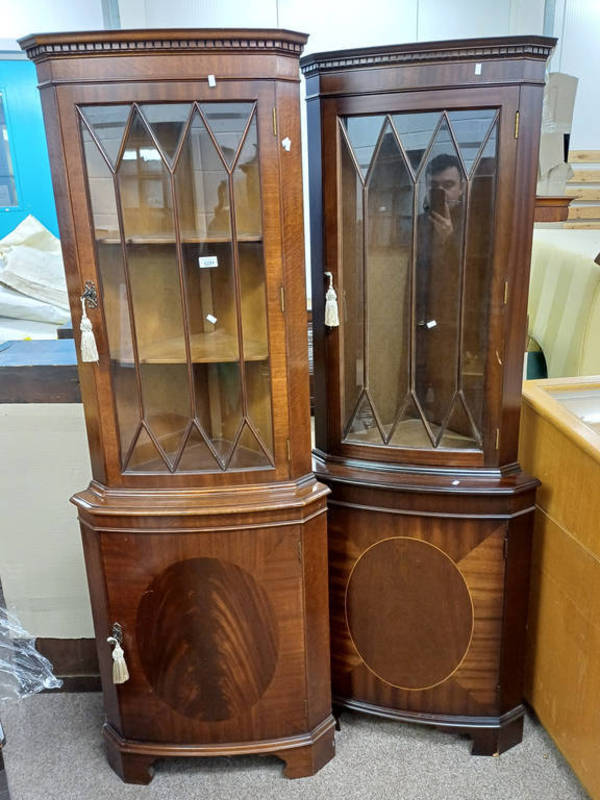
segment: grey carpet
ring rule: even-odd
[[[336,734],[337,756],[313,778],[290,781],[282,777],[282,763],[276,758],[247,757],[206,759],[177,759],[157,761],[153,783],[146,787],[123,784],[105,763],[100,732],[103,714],[100,694],[44,694],[7,706],[1,711],[7,739],[4,755],[12,800],[196,800],[259,800],[323,800],[365,800],[369,798],[388,800],[568,800],[588,797],[538,721],[527,717],[523,743],[499,757],[470,757],[470,740],[433,729],[381,720],[347,712],[342,715],[342,731]]]

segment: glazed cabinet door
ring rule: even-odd
[[[123,647],[130,676],[128,682],[116,687],[119,720],[109,712],[109,722],[127,739],[169,743],[202,742],[207,744],[274,739],[306,730],[304,634],[299,533],[288,527],[279,528],[191,533],[99,533],[99,554],[105,574],[106,608],[96,612],[96,618],[119,623],[123,631]],[[103,631],[97,631],[101,657],[110,662],[110,646],[104,643]]]
[[[98,287],[99,310],[88,314],[103,331],[97,390],[112,402],[99,410],[110,472],[130,476],[175,476],[201,483],[203,474],[212,485],[219,477],[244,483],[242,474],[269,471],[274,478],[285,475],[286,393],[273,393],[274,383],[285,383],[284,323],[279,302],[282,260],[279,228],[267,220],[279,220],[278,168],[271,123],[274,95],[272,86],[233,83],[217,90],[188,84],[168,88],[169,103],[155,98],[165,95],[158,84],[107,88],[101,99],[98,89],[82,88],[61,96],[63,129],[75,145],[70,164],[72,194],[86,199],[84,203],[73,202],[82,282],[89,277]]]
[[[323,156],[325,216],[337,220],[337,228],[326,223],[325,262],[334,275],[340,301],[340,329],[328,335],[329,379],[336,402],[331,419],[332,452],[389,460],[477,464],[495,456],[501,399],[503,290],[510,243],[505,227],[509,218],[516,148],[514,134],[519,89],[428,93],[426,97],[407,94],[323,101],[324,142],[330,142]]]

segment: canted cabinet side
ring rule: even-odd
[[[327,630],[326,487],[316,481],[310,465],[307,347],[302,347],[305,331],[297,61],[307,37],[299,33],[263,30],[169,30],[36,35],[20,42],[38,68],[77,349],[81,351],[79,323],[85,309],[95,336],[99,361],[79,364],[93,470],[93,483],[72,498],[79,511],[107,715],[104,733],[109,763],[126,782],[148,783],[153,761],[162,757],[273,753],[286,762],[287,777],[311,775],[334,755]]]
[[[470,733],[475,754],[499,753],[521,740],[523,661],[532,516],[537,481],[519,470],[516,451],[537,159],[545,65],[555,40],[535,36],[425,43],[314,54],[300,60],[307,82],[315,377],[315,473],[332,489],[328,513],[332,662],[334,705]],[[332,280],[338,299],[340,326],[325,325],[326,290]]]

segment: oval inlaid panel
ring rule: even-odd
[[[442,682],[454,672],[469,648],[474,622],[471,597],[462,575],[452,560],[440,549],[426,542],[412,538],[398,537],[381,541],[365,551],[355,564],[348,583],[346,595],[347,623],[354,643],[365,664],[377,677],[399,688],[408,689],[424,689]]]
[[[137,614],[136,633],[140,659],[146,676],[156,695],[182,715],[207,721],[227,720],[246,710],[258,701],[272,680],[278,657],[278,634],[277,621],[266,592],[248,572],[231,563],[212,558],[196,558],[175,563],[154,579],[142,597]]]

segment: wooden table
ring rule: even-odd
[[[519,460],[523,468],[538,476],[542,483],[537,495],[529,624],[529,651],[526,696],[544,725],[592,798],[600,798],[600,763],[598,747],[600,740],[600,715],[598,711],[600,686],[600,376],[531,381],[524,384]]]

